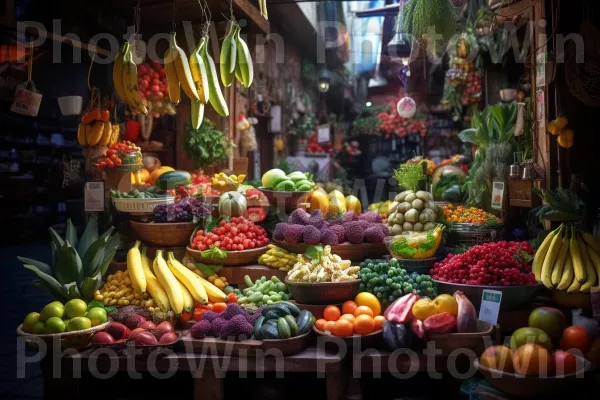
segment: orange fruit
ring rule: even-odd
[[[355,316],[352,314],[344,314],[339,318],[341,319],[345,319],[350,321],[354,321],[355,320]]]
[[[374,324],[375,322],[374,330],[376,331],[382,329],[382,327],[385,321],[385,317],[381,316],[382,315],[378,315],[374,317]]]
[[[544,377],[553,371],[553,359],[548,350],[541,346],[534,344],[525,344],[517,349],[513,354],[513,366],[516,373],[524,375],[542,376]]]
[[[345,336],[351,336],[354,332],[353,322],[345,319],[340,319],[334,323],[333,329],[331,332],[336,336],[344,337]]]
[[[374,315],[373,311],[370,307],[364,306],[360,306],[356,308],[354,312],[354,316],[357,317],[360,315],[367,315],[371,317],[371,319]]]
[[[325,323],[324,331],[331,332],[333,331],[336,321],[327,321],[326,325]]]
[[[340,310],[337,306],[329,305],[331,306],[327,306],[324,310],[324,318],[328,321],[336,321],[340,318],[341,314]]]
[[[580,350],[584,354],[590,350],[591,346],[591,342],[587,331],[585,328],[578,326],[570,326],[564,330],[560,343],[561,348],[566,351],[568,350],[575,349]]]
[[[321,319],[316,320],[314,325],[318,330],[323,331],[325,330],[325,325],[326,327],[327,322],[325,319],[321,318]]]
[[[342,304],[342,313],[345,314],[353,314],[355,309],[359,306],[358,305],[355,301],[349,300]]]
[[[363,314],[357,316],[354,322],[354,332],[357,334],[364,335],[369,334],[373,332],[375,327],[375,322],[372,316]]]

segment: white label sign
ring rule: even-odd
[[[497,323],[502,297],[502,292],[494,290],[485,289],[482,295],[481,304],[479,314],[479,320],[487,322],[495,326]]]
[[[317,138],[318,143],[324,143],[330,141],[330,126],[331,125],[327,124],[325,125],[321,125],[318,127]]]
[[[86,182],[84,192],[84,196],[85,212],[104,212],[104,182]]]

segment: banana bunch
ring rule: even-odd
[[[543,283],[548,288],[560,290],[565,290],[569,293],[588,293],[592,287],[599,284],[600,270],[600,243],[589,233],[572,226],[562,224],[559,228],[549,233],[536,252],[532,268],[537,280]]]
[[[239,186],[245,179],[246,175],[242,174],[238,175],[228,175],[222,172],[214,175],[211,179],[211,184],[212,188],[221,192],[236,191]]]
[[[147,114],[148,110],[138,88],[138,79],[137,66],[133,60],[131,44],[129,42],[125,42],[116,57],[113,66],[113,84],[118,95],[124,103],[125,103],[132,109],[143,114]]]
[[[118,124],[112,124],[109,120],[105,121],[99,119],[87,124],[83,122],[80,122],[78,127],[77,138],[79,144],[83,146],[94,146],[98,145],[109,146],[119,141],[120,129]]]
[[[232,84],[234,76],[247,89],[252,83],[254,74],[252,60],[248,47],[244,40],[240,36],[241,28],[236,23],[232,23],[228,34],[224,39],[221,47],[220,60],[220,66],[221,80],[224,86],[228,87]]]
[[[286,250],[272,244],[268,244],[268,251],[264,254],[260,256],[258,261],[260,265],[265,265],[272,268],[276,268],[282,271],[287,272],[295,265],[297,261],[297,254],[290,253]]]

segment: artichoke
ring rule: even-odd
[[[17,257],[23,264],[25,268],[33,272],[38,278],[33,284],[40,287],[61,302],[65,302],[71,299],[78,298],[87,302],[92,300],[95,291],[101,287],[103,277],[116,252],[120,239],[119,234],[111,235],[115,227],[110,228],[99,237],[98,230],[97,215],[92,214],[81,237],[78,238],[76,230],[70,219],[67,220],[66,236],[63,240],[53,228],[49,228],[51,238],[52,258],[52,265],[25,257]]]

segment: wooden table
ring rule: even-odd
[[[224,398],[224,382],[225,372],[240,372],[244,371],[254,373],[270,372],[293,373],[314,373],[315,377],[326,379],[327,400],[341,400],[344,395],[342,364],[342,357],[327,353],[314,347],[310,347],[301,353],[278,360],[270,356],[258,358],[246,358],[212,355],[177,353],[171,351],[166,355],[155,357],[153,364],[148,357],[139,356],[133,357],[102,354],[95,350],[87,350],[77,354],[67,355],[58,360],[53,360],[52,356],[47,356],[42,360],[41,367],[44,378],[44,398],[66,400],[77,397],[79,380],[74,371],[92,372],[89,365],[94,365],[94,373],[107,374],[111,367],[121,372],[132,371],[133,366],[137,372],[148,372],[155,375],[164,374],[168,376],[169,371],[186,371],[191,373],[194,383],[194,400],[219,400]],[[61,367],[61,378],[53,378],[53,364]]]

